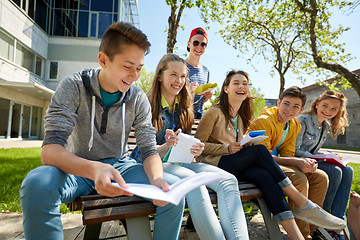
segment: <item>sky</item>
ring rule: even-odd
[[[279,77],[276,73],[272,78],[269,73],[272,69],[272,64],[261,60],[258,60],[254,67],[247,63],[246,60],[249,56],[240,53],[235,49],[225,43],[219,34],[217,33],[219,29],[217,23],[209,23],[209,29],[201,19],[197,8],[193,8],[184,10],[180,23],[184,29],[178,29],[176,49],[174,52],[186,59],[186,48],[191,30],[197,27],[203,27],[207,30],[209,42],[205,53],[201,56],[200,63],[206,66],[210,72],[210,83],[217,83],[220,88],[228,70],[234,69],[241,70],[248,72],[250,80],[255,88],[260,88],[260,92],[267,98],[277,98],[279,91]],[[147,72],[154,72],[160,59],[166,52],[166,47],[168,23],[168,18],[170,15],[170,6],[166,5],[165,0],[138,0],[138,7],[140,28],[148,37],[151,44],[150,52],[145,58],[145,68]],[[344,66],[352,71],[360,68],[360,44],[358,43],[360,38],[360,6],[349,16],[339,11],[333,15],[332,23],[335,25],[341,25],[345,27],[350,27],[351,29],[343,34],[339,41],[346,43],[345,48],[346,52],[351,54],[356,58]],[[316,77],[308,78],[304,85],[290,72],[285,75],[286,81],[285,88],[295,85],[302,87],[310,85],[315,83]]]

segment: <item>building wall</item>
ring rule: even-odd
[[[85,68],[98,68],[97,56],[101,37],[108,25],[119,19],[123,20],[127,13],[133,16],[132,11],[137,10],[125,11],[122,16],[120,12],[122,1],[114,1],[114,7],[110,10],[103,10],[104,3],[99,0],[93,0],[90,10],[88,5],[78,5],[77,1],[71,3],[75,6],[79,6],[80,16],[87,16],[83,13],[92,13],[88,16],[96,18],[96,23],[88,18],[89,25],[84,29],[89,31],[83,35],[81,31],[73,35],[67,32],[67,25],[61,25],[69,19],[59,19],[65,15],[76,19],[76,13],[77,9],[63,9],[63,7],[69,7],[54,0],[47,7],[59,7],[52,12],[57,20],[56,29],[48,29],[49,22],[40,21],[35,17],[44,15],[34,13],[34,7],[32,16],[30,7],[24,10],[11,0],[0,0],[0,31],[3,49],[0,56],[0,95],[4,110],[8,104],[10,109],[15,105],[21,104],[21,110],[27,106],[42,107],[42,121],[41,126],[43,126],[43,118],[50,101],[51,95],[63,78],[68,75],[81,71]],[[50,80],[50,66],[57,66],[55,73]],[[80,26],[84,27],[83,21],[78,20],[75,31],[80,30]],[[40,2],[28,1],[29,6]],[[45,24],[46,32],[38,26]],[[35,24],[34,19],[41,25]],[[77,37],[62,37],[64,36],[75,36]],[[39,11],[43,11],[40,5]],[[9,110],[9,116],[13,111]],[[4,135],[5,130],[0,133]],[[38,108],[34,109],[39,113]],[[87,36],[88,38],[77,36]]]
[[[343,139],[333,139],[330,136],[326,142],[325,142],[324,146],[343,147],[350,147],[359,148],[360,146],[360,97],[354,89],[346,89],[340,88],[339,92],[343,93],[348,99],[347,108],[348,115],[349,125],[346,129],[346,132],[344,136],[339,137]],[[305,111],[310,109],[312,102],[328,88],[324,86],[320,86],[316,85],[317,86],[312,86],[304,88],[307,96],[307,101],[305,107]]]
[[[21,42],[41,55],[42,57],[47,58],[48,46],[48,37],[45,32],[35,25],[34,21],[33,21],[24,14],[20,14],[22,10],[10,1],[4,0],[0,0],[0,26],[4,29],[9,33],[14,36],[21,41]]]
[[[58,62],[58,70],[57,79],[49,79],[49,72],[46,73],[47,79],[48,79],[46,85],[51,89],[55,90],[61,80],[65,77],[76,72],[80,72],[85,68],[98,68],[99,66],[97,59],[99,44],[100,46],[100,40],[80,38],[80,39],[69,38],[61,37],[51,37],[49,40],[49,52],[48,59],[46,65],[46,69],[49,69],[50,62]]]

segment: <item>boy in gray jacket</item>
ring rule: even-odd
[[[116,22],[107,29],[102,38],[99,50],[98,59],[101,68],[97,69],[85,70],[81,73],[76,73],[64,79],[57,88],[45,117],[45,135],[42,149],[41,160],[44,166],[34,169],[25,177],[20,190],[21,205],[23,212],[23,223],[26,240],[37,239],[64,239],[59,210],[61,203],[71,202],[79,196],[97,192],[103,195],[111,197],[130,194],[112,185],[113,180],[126,189],[126,182],[139,183],[149,183],[157,186],[167,191],[169,186],[163,177],[162,164],[155,147],[155,131],[151,123],[151,111],[149,102],[144,92],[132,85],[138,78],[144,62],[144,56],[149,50],[150,44],[144,34],[130,24]],[[184,200],[177,206],[156,200],[152,201],[157,206],[153,239],[178,239],[184,206]],[[136,139],[144,161],[142,165],[128,157],[127,141],[132,126],[134,126]]]

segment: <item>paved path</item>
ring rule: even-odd
[[[3,148],[20,148],[37,147],[41,147],[42,141],[43,140],[7,140],[1,139],[0,142],[0,149]],[[360,152],[341,150],[335,150],[331,149],[332,152],[335,152],[340,154],[343,156],[349,156],[350,158],[350,162],[360,164]],[[329,149],[321,149],[324,151],[331,150]]]
[[[16,213],[0,213],[0,239],[4,240],[11,239],[23,239],[24,237],[22,225],[22,214]],[[65,240],[78,240],[83,239],[84,233],[84,228],[82,224],[81,214],[75,213],[70,213],[68,214],[63,214],[61,217],[63,225],[64,233]],[[247,221],[248,225],[249,235],[250,239],[258,240],[262,240],[269,239],[261,214],[258,214],[253,217]],[[101,233],[100,238],[109,238],[115,236],[124,235],[125,233],[123,226],[117,221],[110,221],[103,224]],[[183,227],[182,227],[180,235],[179,240],[199,240],[199,238],[195,232],[189,231]],[[113,239],[124,240],[127,238],[124,236],[123,237],[111,238]],[[283,239],[288,239],[284,233]]]
[[[16,213],[0,213],[0,239],[20,239],[24,238],[22,226],[22,214]],[[76,240],[83,239],[84,229],[81,218],[81,214],[72,213],[70,214],[63,214],[62,217],[63,226],[64,230],[65,240]],[[252,218],[247,220],[250,239],[262,240],[269,239],[261,214],[258,214]],[[20,140],[0,140],[0,148],[16,148],[39,147],[41,146],[42,142],[41,140],[28,140],[24,141]],[[114,236],[124,233],[124,230],[117,221],[110,221],[105,224],[101,233],[102,238]],[[356,152],[340,150],[330,150],[341,154],[344,156],[351,156],[351,162],[360,164],[360,153]],[[199,239],[196,232],[191,232],[183,227],[182,228],[179,240],[197,240]],[[127,238],[125,237],[115,238],[116,239],[124,240]],[[284,239],[288,239],[286,235],[284,233]]]

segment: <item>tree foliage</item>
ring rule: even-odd
[[[253,104],[254,117],[256,117],[259,115],[260,111],[265,105],[265,101],[264,96],[260,91],[260,89],[257,89],[251,85],[250,87],[250,91],[253,97],[254,97]],[[209,99],[210,103],[211,104],[205,104],[204,110],[206,110],[212,105],[217,103],[217,98],[220,94],[221,88],[216,87],[214,91],[211,99]]]
[[[219,32],[225,42],[232,46],[239,51],[239,56],[243,53],[252,53],[252,57],[247,61],[252,64],[260,58],[267,62],[272,62],[274,69],[271,74],[278,73],[280,82],[279,96],[283,90],[285,83],[285,75],[289,70],[298,75],[300,80],[304,81],[303,75],[314,73],[317,69],[312,59],[312,53],[310,41],[309,30],[307,26],[307,19],[303,12],[299,10],[298,1],[292,0],[281,0],[277,1],[261,0],[246,0],[248,1],[234,0],[227,1],[221,0],[209,0],[202,3],[200,7],[203,20],[206,22],[214,21],[219,23],[221,28]],[[350,56],[344,53],[344,44],[335,43],[341,34],[348,29],[342,27],[334,28],[330,25],[330,21],[331,11],[326,7],[323,12],[318,17],[318,33],[318,38],[324,49],[323,54],[332,58],[335,62],[344,63],[350,60]],[[327,1],[328,7],[343,7],[345,2],[333,0],[319,0],[324,6]],[[307,4],[308,0],[304,0]]]
[[[146,93],[147,93],[153,80],[154,74],[152,71],[148,72],[145,71],[147,70],[143,67],[141,70],[141,73],[139,79],[135,82],[135,86],[139,87],[141,89]]]
[[[265,105],[265,101],[264,96],[260,91],[261,91],[260,88],[256,89],[255,87],[251,86],[250,85],[250,90],[253,97],[254,97],[253,104],[254,118],[258,117],[261,110],[262,109],[263,109]]]
[[[170,15],[168,19],[168,26],[169,24],[167,39],[167,53],[173,53],[174,51],[175,45],[177,41],[177,33],[180,26],[180,22],[183,12],[185,8],[199,7],[202,2],[203,4],[204,0],[166,0],[166,4],[170,6],[171,10]]]
[[[331,34],[330,25],[324,26],[322,19],[331,17],[327,8],[332,7],[331,1],[318,1],[314,0],[304,1],[294,0],[301,11],[304,15],[303,19],[310,39],[310,43],[313,59],[316,66],[322,69],[326,69],[339,74],[343,78],[337,78],[332,84],[328,84],[329,88],[334,88],[339,83],[345,88],[353,87],[360,97],[360,76],[352,72],[342,65],[342,63],[337,61],[336,57],[329,49],[324,38],[325,34]],[[351,9],[359,5],[359,1],[352,3],[343,1],[339,1],[337,5],[341,8],[348,7]],[[329,45],[332,47],[341,49],[339,45],[331,42]],[[335,54],[344,54],[344,51],[338,52],[335,49]]]

